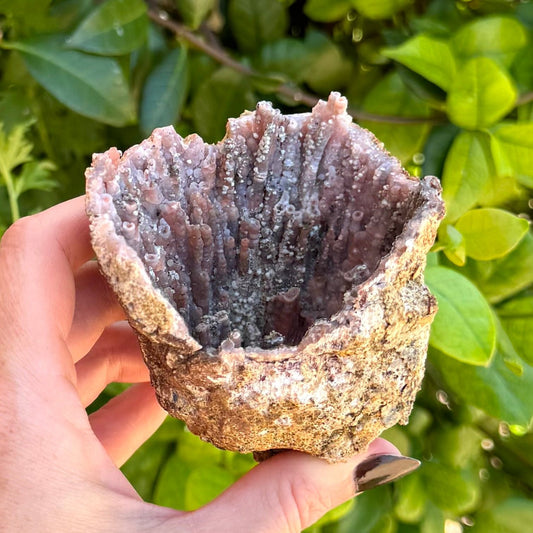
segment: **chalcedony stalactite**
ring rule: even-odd
[[[310,113],[283,115],[266,102],[228,122],[226,137],[216,145],[205,144],[196,134],[183,139],[171,127],[156,129],[150,138],[122,154],[115,148],[95,156],[87,174],[87,210],[90,220],[93,246],[102,269],[118,296],[137,334],[161,405],[172,415],[184,420],[192,431],[220,447],[265,456],[273,449],[298,449],[336,461],[365,448],[382,430],[398,422],[406,423],[422,378],[430,324],[437,306],[423,283],[424,261],[444,212],[438,180],[432,176],[419,180],[408,175],[372,134],[354,124],[346,111],[346,99],[333,92],[327,102],[320,101]]]

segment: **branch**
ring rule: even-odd
[[[219,63],[232,69],[246,76],[260,76],[261,74],[231,57],[224,49],[209,44],[198,35],[183,25],[170,19],[167,12],[148,9],[148,16],[158,25],[171,31],[178,39],[182,39],[194,47],[212,58]],[[415,117],[405,117],[381,115],[353,109],[349,109],[350,114],[357,120],[364,120],[392,124],[433,124],[442,122],[441,118]],[[312,107],[318,102],[319,97],[287,84],[282,84],[276,89],[276,93],[296,102]]]
[[[524,105],[528,103],[533,102],[533,91],[531,92],[527,92],[519,96],[516,103],[517,107],[520,106]]]

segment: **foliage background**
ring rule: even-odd
[[[212,143],[223,137],[225,120],[267,98],[286,112],[301,112],[334,89],[348,96],[354,118],[374,132],[414,176],[433,174],[441,177],[448,213],[428,261],[426,279],[441,307],[432,329],[427,374],[408,427],[390,429],[385,434],[405,453],[423,459],[422,469],[395,484],[366,493],[329,514],[310,530],[332,533],[455,533],[463,530],[478,533],[523,533],[533,521],[533,434],[530,429],[533,410],[533,238],[529,228],[533,174],[533,6],[529,1],[495,0],[165,0],[146,2],[139,0],[0,0],[0,233],[15,219],[84,192],[83,173],[93,154],[114,145],[124,149],[146,137],[154,127],[173,123],[182,136],[195,131]],[[200,441],[179,422],[170,419],[122,468],[144,499],[182,509],[194,509],[211,499],[254,465],[251,457],[222,451]],[[92,410],[126,387],[113,383],[97,401]]]

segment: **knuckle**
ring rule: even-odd
[[[17,220],[6,230],[0,242],[0,255],[5,261],[6,257],[14,253],[18,254],[27,250],[27,244],[31,235],[35,235],[36,228],[35,225],[35,216],[29,216]]]

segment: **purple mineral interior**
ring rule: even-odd
[[[170,127],[155,130],[149,139],[121,154],[116,150],[107,151],[107,158],[94,161],[93,167],[112,165],[112,172],[104,170],[99,192],[101,203],[110,206],[115,229],[142,260],[153,283],[184,318],[191,334],[208,351],[224,345],[266,348],[298,344],[311,324],[334,314],[343,306],[345,293],[370,277],[390,249],[416,204],[419,181],[409,176],[369,132],[357,126],[346,112],[346,99],[333,92],[327,102],[320,101],[310,114],[284,115],[264,101],[256,109],[228,122],[226,137],[216,145],[205,144],[196,134],[183,139]]]

